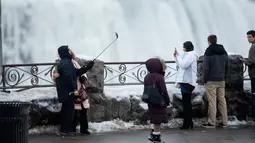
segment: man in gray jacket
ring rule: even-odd
[[[253,108],[253,117],[255,122],[255,30],[251,30],[247,32],[247,37],[250,44],[251,42],[251,48],[250,46],[249,54],[248,58],[243,60],[243,61],[248,67],[248,72],[250,77],[251,83],[251,87],[253,102],[254,105],[253,106],[254,110]]]
[[[206,50],[204,55],[203,66],[203,71],[204,75],[203,76],[206,89],[206,93],[207,99],[209,103],[208,108],[208,118],[207,123],[202,125],[203,127],[210,128],[215,128],[216,124],[217,100],[218,99],[219,112],[221,113],[222,121],[220,124],[221,127],[226,127],[228,119],[227,114],[227,109],[225,95],[225,81],[228,70],[228,55],[223,46],[218,44],[217,43],[217,36],[215,35],[210,35],[208,38],[209,47]]]

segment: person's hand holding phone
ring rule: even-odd
[[[174,55],[175,58],[178,54],[176,47],[173,55]]]

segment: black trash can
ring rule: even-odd
[[[0,105],[0,143],[28,143],[28,136],[29,116],[29,107],[30,103],[26,102],[18,102],[14,101],[2,102],[1,100]]]

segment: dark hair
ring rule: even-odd
[[[191,41],[187,41],[183,43],[183,47],[185,48],[187,52],[195,50],[194,49],[194,47]]]
[[[247,35],[253,35],[251,36],[255,37],[255,30],[251,30],[247,32]]]
[[[215,35],[209,35],[211,36],[207,36],[209,37],[207,38],[210,43],[213,44],[217,44],[217,36]]]

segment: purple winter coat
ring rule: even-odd
[[[157,58],[151,58],[146,61],[146,67],[149,72],[145,77],[144,82],[144,86],[153,84],[153,80],[158,85],[160,90],[163,94],[162,96],[163,96],[166,101],[167,105],[169,105],[170,101],[167,90],[164,77],[163,67],[161,61]],[[153,124],[157,124],[166,123],[168,122],[167,107],[168,106],[162,107],[148,104],[150,119],[150,123]]]

